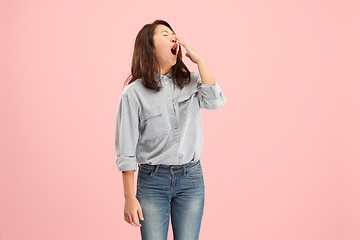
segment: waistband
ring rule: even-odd
[[[186,170],[199,164],[200,164],[200,160],[195,160],[197,161],[192,161],[188,163],[179,165],[173,165],[159,164],[155,165],[147,164],[139,164],[138,168],[145,168],[152,171],[152,173],[156,173],[155,174],[160,170],[165,171],[177,172],[180,170],[182,170],[185,175],[186,171]]]

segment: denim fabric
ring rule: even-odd
[[[203,148],[203,129],[200,109],[216,109],[221,107],[226,103],[226,99],[217,81],[214,86],[204,85],[198,72],[191,72],[190,82],[181,89],[175,85],[170,71],[168,74],[164,75],[154,72],[154,76],[159,86],[163,86],[159,92],[145,88],[142,83],[141,77],[125,87],[121,95],[118,106],[116,117],[115,146],[117,155],[116,164],[119,171],[137,170],[137,163],[142,164],[142,163],[155,165],[159,164],[178,165],[189,163],[192,159],[196,161],[200,159]]]
[[[181,165],[166,165],[162,164],[156,165],[143,164],[139,165],[136,196],[142,208],[144,220],[139,219],[141,225],[140,229],[142,240],[167,240],[170,215],[173,232],[174,240],[198,240],[199,236],[204,207],[204,197],[205,191],[204,180],[200,160]]]

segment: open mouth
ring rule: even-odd
[[[173,55],[177,55],[178,49],[178,44],[177,43],[175,44],[174,45],[171,50],[171,51]]]

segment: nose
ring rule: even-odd
[[[176,42],[176,36],[173,36],[171,40],[171,42]]]

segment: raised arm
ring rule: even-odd
[[[197,80],[197,88],[199,89],[199,93],[200,107],[206,109],[217,109],[223,106],[227,100],[219,84],[214,79],[210,72],[208,67],[203,59],[202,59],[197,62],[199,73],[194,73]]]

